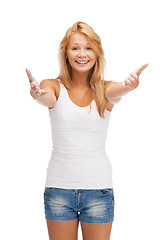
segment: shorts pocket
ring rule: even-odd
[[[45,189],[44,193],[47,194],[52,194],[50,193],[54,192],[55,188],[53,187],[45,187]]]
[[[106,189],[98,189],[99,194],[103,196],[112,195],[113,195],[113,188],[108,188]]]

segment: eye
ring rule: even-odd
[[[87,47],[87,50],[92,50],[92,48],[91,47]]]
[[[72,50],[77,50],[77,47],[73,47]]]

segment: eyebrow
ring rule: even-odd
[[[75,42],[71,43],[74,44],[79,45],[79,44]],[[87,41],[86,45],[90,45]]]

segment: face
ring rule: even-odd
[[[88,70],[91,70],[95,63],[96,59],[96,55],[91,46],[89,43],[88,37],[83,34],[79,33],[75,33],[71,35],[67,48],[67,52],[66,52],[69,62],[70,66],[72,67],[72,71],[82,72],[85,73],[90,71]]]

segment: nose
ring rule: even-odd
[[[79,51],[78,56],[81,57],[86,57],[86,54],[85,49],[81,48]]]

